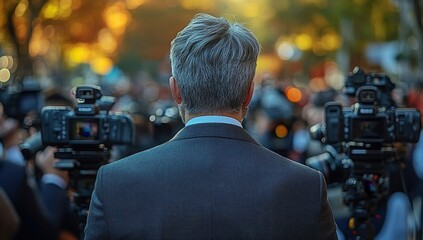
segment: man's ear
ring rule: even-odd
[[[172,75],[169,80],[170,90],[172,94],[174,100],[178,105],[182,103],[182,99],[179,88],[177,84],[177,82],[176,80]]]
[[[248,108],[249,105],[251,101],[254,91],[254,83],[252,80],[252,82],[249,89],[246,97],[242,105],[243,108]]]

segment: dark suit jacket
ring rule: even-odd
[[[29,186],[26,171],[24,167],[5,160],[0,160],[0,185],[4,190],[8,196],[16,210],[20,219],[20,227],[17,234],[16,239],[58,239],[59,230],[66,230],[78,236],[78,224],[74,218],[72,224],[68,222],[70,218],[69,213],[70,204],[65,190],[53,184],[41,184],[37,192]],[[64,226],[66,224],[70,225]]]
[[[270,151],[259,144],[242,128],[227,124],[212,123],[191,125],[184,128],[169,142],[104,166],[99,169],[89,211],[88,221],[85,230],[85,239],[244,239],[336,239],[336,229],[330,206],[327,199],[326,185],[322,174],[310,168],[282,157]]]

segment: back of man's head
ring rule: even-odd
[[[247,95],[255,74],[257,59],[260,50],[260,46],[257,40],[251,32],[239,23],[231,23],[223,18],[218,18],[205,14],[197,14],[185,28],[177,34],[176,38],[172,41],[171,46],[170,58],[172,67],[172,73],[180,90],[184,110],[191,114],[204,113],[215,114],[229,112],[239,112]]]

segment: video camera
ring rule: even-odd
[[[325,114],[324,123],[320,123],[310,128],[311,139],[319,140],[324,144],[327,151],[322,154],[307,159],[306,164],[322,172],[329,184],[343,182],[344,203],[352,209],[352,217],[354,224],[350,226],[352,232],[367,239],[373,239],[374,231],[371,225],[370,217],[374,216],[377,203],[383,198],[389,195],[389,172],[387,166],[401,163],[401,154],[393,143],[414,143],[419,140],[421,125],[421,114],[417,109],[409,108],[397,108],[391,96],[392,91],[396,86],[385,73],[371,73],[367,74],[361,69],[357,67],[346,77],[345,88],[345,94],[350,97],[355,97],[355,103],[350,107],[342,107],[341,103],[331,102],[325,104]]]
[[[57,169],[69,171],[71,188],[75,190],[73,199],[77,206],[80,218],[81,230],[83,230],[87,215],[89,203],[98,169],[103,165],[108,163],[110,159],[110,150],[113,145],[132,145],[134,142],[134,125],[132,117],[128,114],[115,112],[109,112],[114,103],[114,97],[103,96],[99,86],[91,85],[85,85],[74,88],[75,97],[78,103],[73,110],[71,107],[57,106],[47,106],[42,109],[41,118],[41,139],[44,146],[48,145],[58,147],[54,156],[60,160],[54,165]]]
[[[91,85],[83,85],[73,89],[75,97],[78,102],[74,109],[68,106],[47,106],[42,109],[41,118],[41,139],[44,146],[48,145],[58,147],[55,156],[59,160],[54,167],[63,170],[78,170],[73,172],[78,174],[75,178],[79,178],[84,175],[94,178],[97,169],[102,165],[107,163],[110,158],[110,150],[113,145],[131,145],[134,141],[134,124],[131,116],[127,114],[114,112],[109,112],[114,102],[114,98],[103,96],[99,86]]]
[[[133,140],[133,128],[132,119],[128,114],[117,113],[109,114],[100,112],[102,102],[98,101],[102,96],[101,89],[96,86],[82,86],[76,88],[75,97],[82,102],[76,106],[74,112],[70,107],[50,106],[43,108],[42,115],[42,140],[44,144],[62,147],[66,146],[81,147],[92,147],[102,145],[109,147],[116,144],[132,144]]]
[[[361,69],[357,67],[346,77],[345,88],[345,94],[350,97],[355,97],[355,103],[350,107],[343,107],[339,102],[326,102],[324,111],[325,115],[324,123],[320,123],[315,125],[310,128],[310,134],[312,139],[319,140],[337,150],[338,154],[346,154],[348,158],[358,162],[367,161],[386,161],[391,156],[395,154],[392,149],[387,147],[396,142],[403,143],[414,143],[419,140],[421,125],[421,114],[417,109],[411,108],[397,108],[391,96],[392,91],[396,86],[385,73],[371,73],[367,74]],[[307,160],[307,164],[323,172],[328,180],[340,181],[344,179],[334,179],[330,177],[332,171],[340,165],[346,166],[345,162],[333,165],[334,158],[340,161],[345,159],[337,157],[332,153],[326,156],[331,156],[330,158],[312,157]],[[329,165],[333,167],[323,166]]]
[[[408,142],[417,142],[419,138],[421,125],[419,110],[408,108],[396,108],[390,99],[390,94],[395,85],[390,81],[389,77],[382,73],[365,75],[363,71],[357,68],[347,79],[346,83],[346,94],[351,96],[354,91],[356,102],[353,106],[343,108],[338,102],[330,102],[325,105],[325,123],[326,123],[324,136],[319,136],[325,138],[324,142],[330,144],[334,143],[354,141],[352,142],[377,143]],[[311,135],[316,138],[320,138],[316,135]],[[361,87],[360,84],[366,84]],[[313,131],[318,129],[311,129]]]

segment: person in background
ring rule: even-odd
[[[17,214],[20,224],[14,235],[14,239],[57,239],[64,235],[71,236],[75,239],[79,236],[78,221],[75,213],[71,210],[71,206],[67,191],[69,179],[66,172],[55,169],[53,164],[58,160],[54,157],[55,147],[49,147],[38,149],[30,159],[24,158],[20,148],[22,142],[27,139],[22,137],[22,132],[16,120],[8,117],[4,111],[0,111],[0,148],[2,152],[0,160],[0,185]],[[11,155],[7,149],[16,148],[18,154]],[[36,177],[35,170],[40,170],[40,180]],[[15,159],[14,156],[21,156]],[[41,143],[37,143],[41,147]]]
[[[247,118],[244,122],[245,128],[258,142],[267,148],[287,158],[293,151],[293,126],[295,122],[294,108],[296,106],[288,100],[283,90],[281,83],[273,79],[273,77],[267,76],[261,81],[261,86],[255,89],[253,98],[249,107],[249,112]],[[279,131],[283,128],[283,132]]]
[[[25,167],[10,161],[2,159],[0,161],[0,187],[2,187],[17,213],[20,221],[20,225],[14,239],[57,239],[62,228],[63,224],[62,219],[66,219],[64,216],[67,212],[68,207],[70,206],[66,191],[67,182],[59,175],[53,169],[51,160],[53,159],[53,149],[45,149],[39,156],[42,161],[43,178],[36,190],[30,182],[30,179],[27,174]],[[69,228],[67,231],[72,232]]]
[[[103,166],[99,169],[91,200],[85,233],[85,240],[96,239],[337,239],[336,227],[327,197],[327,189],[323,175],[317,171],[276,154],[255,141],[241,125],[252,97],[254,86],[253,82],[260,46],[254,35],[241,24],[204,14],[197,14],[172,42],[170,56],[173,76],[169,80],[170,88],[185,126],[170,140],[158,146]]]

